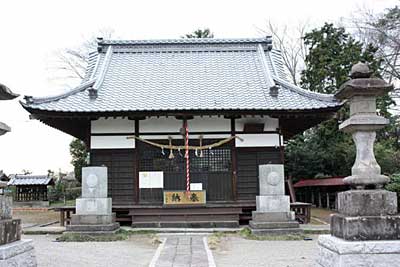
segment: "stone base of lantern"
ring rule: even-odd
[[[33,267],[37,266],[37,263],[35,255],[34,248],[32,240],[20,240],[15,242],[14,242],[0,246],[0,267],[7,267],[11,266],[20,267]]]
[[[319,250],[319,255],[317,261],[317,266],[326,267],[357,267],[372,266],[377,267],[400,266],[400,240],[364,241],[349,241],[329,235],[320,235],[318,240]]]

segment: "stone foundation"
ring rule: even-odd
[[[253,221],[258,222],[266,221],[271,222],[293,221],[295,220],[295,213],[291,211],[289,212],[265,212],[253,211],[252,213],[252,217]]]
[[[290,211],[290,200],[289,196],[284,195],[284,172],[283,165],[269,164],[267,165],[259,165],[259,171],[260,175],[259,179],[260,189],[260,196],[256,196],[256,211],[252,211],[252,219],[249,223],[252,233],[261,235],[268,234],[294,234],[303,232],[299,227],[299,223],[295,220],[295,216],[294,212]]]
[[[400,240],[400,215],[392,216],[387,215],[377,216],[368,216],[352,217],[339,214],[334,214],[331,218],[331,234],[337,237],[352,241],[371,240]]]
[[[110,215],[112,211],[112,199],[110,198],[87,198],[84,197],[76,199],[76,214],[83,215]]]
[[[5,220],[0,220],[0,245],[2,245],[20,240],[21,238],[21,220],[19,219],[9,219]]]
[[[349,216],[365,216],[388,215],[393,215],[397,214],[397,197],[396,193],[384,190],[351,190],[339,193],[337,198],[338,204],[338,213]]]
[[[12,217],[12,198],[7,196],[1,195],[0,196],[0,220],[9,219],[13,218]]]
[[[75,214],[71,215],[71,224],[73,225],[77,225],[81,224],[86,225],[108,224],[110,224],[116,222],[116,215],[117,214],[113,213],[110,215],[81,215]]]
[[[33,267],[37,266],[34,250],[33,244],[32,240],[22,240],[14,242],[4,245],[0,246],[0,267],[11,267],[9,266],[18,267]]]
[[[71,224],[66,227],[67,232],[72,232],[82,234],[96,235],[105,234],[114,234],[119,228],[119,223],[116,222],[115,217],[116,219],[115,213],[112,213],[112,199],[107,197],[107,167],[86,167],[82,169],[82,197],[76,200],[76,214],[71,216]]]
[[[319,250],[319,254],[317,262],[317,266],[326,267],[379,267],[400,266],[400,240],[384,241],[348,241],[329,235],[320,235],[318,240]]]
[[[290,210],[290,200],[289,196],[283,195],[272,195],[268,196],[256,196],[256,207],[257,211],[264,212],[289,212]]]
[[[115,223],[105,224],[89,224],[83,225],[85,224],[75,225],[71,225],[67,226],[67,232],[78,232],[83,234],[85,233],[90,234],[97,234],[95,233],[101,234],[107,232],[112,232],[119,229],[119,223],[113,222]]]

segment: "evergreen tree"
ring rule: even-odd
[[[192,32],[193,33],[186,34],[182,37],[185,38],[214,38],[214,35],[209,28],[204,28],[206,29],[198,29]]]
[[[75,177],[77,181],[81,182],[82,178],[82,167],[88,166],[87,165],[87,158],[88,154],[87,151],[86,146],[83,141],[82,141],[78,139],[74,138],[70,144],[70,153],[72,157],[71,163],[74,167],[74,171]]]
[[[305,59],[306,69],[302,72],[301,83],[302,87],[321,93],[336,93],[339,87],[347,80],[351,67],[359,61],[368,63],[375,76],[379,76],[380,61],[375,58],[376,48],[371,45],[364,46],[346,33],[344,28],[338,28],[331,24],[326,23],[322,28],[314,30],[304,35],[304,42],[308,49],[308,53]],[[286,147],[286,160],[287,172],[295,178],[312,178],[322,176],[345,176],[349,175],[354,162],[355,148],[350,135],[339,131],[338,127],[340,123],[339,118],[344,118],[348,116],[348,108],[344,107],[339,113],[338,117],[322,123],[291,140]],[[389,117],[390,115],[387,110],[388,106],[393,103],[389,95],[379,99],[378,108],[383,116]],[[377,155],[378,162],[383,160],[385,153],[381,153]],[[386,136],[388,127],[379,134],[379,136]],[[383,167],[383,171],[394,171],[385,168],[390,165],[386,162]],[[393,144],[382,145],[387,151]]]

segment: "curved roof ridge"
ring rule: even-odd
[[[272,40],[270,36],[268,36],[261,38],[192,38],[170,39],[159,39],[137,40],[108,40],[98,39],[98,45],[132,45],[147,44],[145,45],[152,44],[216,44],[221,43],[219,44],[232,43],[264,43],[271,44]]]
[[[57,95],[45,97],[38,97],[26,96],[24,97],[28,105],[29,104],[39,104],[51,102],[59,100],[75,94],[82,91],[86,90],[87,88],[92,86],[97,81],[94,79],[88,81],[83,83],[76,87],[66,92]]]
[[[14,93],[6,86],[0,83],[0,100],[10,100],[15,98],[19,96],[19,94]]]
[[[99,74],[93,86],[94,91],[95,90],[98,90],[102,84],[105,78],[106,72],[107,74],[108,67],[111,61],[113,52],[112,46],[109,46],[107,50],[106,54],[100,69]],[[98,63],[95,68],[97,72],[97,68],[99,67]],[[96,75],[94,71],[93,77]]]
[[[333,102],[333,101],[337,100],[334,96],[333,94],[324,94],[307,90],[292,84],[289,82],[278,77],[274,75],[273,78],[277,83],[282,84],[283,84],[291,90],[302,95],[306,96],[311,97],[318,100],[325,101]]]

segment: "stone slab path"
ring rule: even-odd
[[[194,236],[183,235],[181,236],[169,236],[165,238],[163,242],[160,246],[150,266],[151,267],[215,267],[211,252],[208,247],[206,237],[202,235]]]

